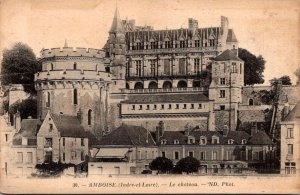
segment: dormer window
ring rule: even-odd
[[[174,144],[179,144],[179,140],[177,139],[175,139],[174,142]]]
[[[194,144],[195,142],[195,138],[192,136],[188,136],[188,144]]]
[[[233,139],[229,139],[228,142],[228,144],[233,144],[234,142],[234,140]]]
[[[242,142],[242,144],[246,144],[247,143],[246,139],[243,139]]]
[[[205,136],[201,136],[199,142],[200,145],[206,145],[207,143],[207,138]]]
[[[219,144],[219,137],[217,136],[212,136],[212,144]]]
[[[168,142],[166,141],[168,140],[164,139],[162,141],[161,139],[161,144],[164,145]]]

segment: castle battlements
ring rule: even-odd
[[[69,56],[73,57],[78,56],[96,58],[103,58],[105,57],[105,53],[103,50],[99,49],[90,48],[74,47],[65,47],[61,48],[56,48],[42,49],[40,53],[40,57],[41,59],[45,58],[56,57],[65,57]]]

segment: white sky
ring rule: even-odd
[[[150,25],[157,29],[174,29],[187,26],[189,17],[197,19],[200,27],[220,26],[220,15],[228,16],[230,28],[233,28],[239,41],[239,46],[248,50],[256,55],[261,54],[267,62],[264,74],[267,85],[271,78],[289,74],[295,84],[296,78],[293,72],[300,66],[299,59],[300,1],[281,1],[277,0],[260,1],[256,0],[252,1],[234,0],[229,1],[213,0],[122,0],[115,1],[103,0],[10,0],[0,0],[1,4],[0,17],[1,36],[0,49],[9,48],[16,42],[22,42],[26,43],[33,49],[37,56],[42,48],[62,47],[66,38],[68,41],[68,45],[72,47],[81,47],[102,48],[107,39],[115,8],[117,3],[122,18],[135,19],[137,25]]]

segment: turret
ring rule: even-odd
[[[214,114],[215,122],[215,129],[219,131],[223,131],[227,125],[230,131],[234,131],[236,129],[237,121],[237,115],[238,105],[242,100],[242,88],[244,84],[244,63],[241,59],[236,56],[234,52],[230,50],[226,50],[215,58],[212,67],[212,80],[211,84],[209,88],[209,95],[210,101],[214,102],[213,105],[213,110],[212,114]]]
[[[117,89],[121,88],[125,88],[125,84],[126,60],[125,54],[126,50],[125,39],[125,31],[122,24],[118,10],[118,8],[116,8],[113,20],[112,25],[109,32],[109,38],[108,42],[109,46],[109,54],[111,58],[111,66],[110,70],[112,74],[114,80],[116,80],[118,86],[113,87]]]

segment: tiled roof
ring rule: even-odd
[[[119,145],[148,146],[152,146],[156,145],[150,133],[145,128],[140,126],[126,125],[121,125],[121,126],[114,130],[109,134],[105,136],[99,141],[99,145]],[[147,140],[148,138],[148,142],[147,144]],[[147,135],[148,132],[148,137]]]
[[[227,141],[231,139],[233,140],[233,144],[242,144],[242,140],[245,139],[247,141],[250,137],[250,135],[244,131],[229,131],[226,137],[226,142],[229,142]]]
[[[263,131],[259,131],[257,132],[253,135],[250,138],[248,142],[248,144],[257,145],[269,145],[273,144],[273,143],[269,136]]]
[[[179,94],[181,95],[175,94],[156,94],[150,95],[152,96],[142,94],[138,95],[131,95],[127,98],[129,99],[122,102],[127,103],[180,103],[199,102],[207,101],[209,100],[208,97],[203,94],[199,93],[197,94],[193,93],[195,94]]]
[[[60,132],[61,137],[68,137],[81,138],[85,138],[87,137],[87,133],[84,130],[79,121],[77,117],[75,116],[59,115],[51,114],[51,116],[56,126]]]
[[[223,52],[214,59],[216,61],[226,61],[230,60],[239,61],[244,61],[242,60],[231,51],[232,50],[227,49],[227,50]]]
[[[230,42],[238,42],[238,41],[233,30],[234,29],[229,29],[228,31],[227,40],[225,41]]]
[[[188,144],[188,136],[184,135],[184,131],[164,131],[164,132],[163,136],[158,140],[160,140],[158,144],[159,145],[161,145],[160,141],[162,140],[166,140],[166,145],[177,145]],[[195,144],[199,144],[199,141],[201,136],[205,136],[207,139],[207,145],[211,145],[212,143],[212,136],[216,136],[219,137],[219,142],[218,144],[222,144],[224,143],[223,141],[223,137],[219,132],[215,131],[191,131],[189,135],[194,137],[195,139]],[[180,142],[177,144],[175,144],[174,140],[178,140]],[[215,145],[216,144],[218,143],[213,144]]]
[[[295,121],[300,122],[300,102],[298,102],[295,106],[289,113],[285,118],[284,121]]]

